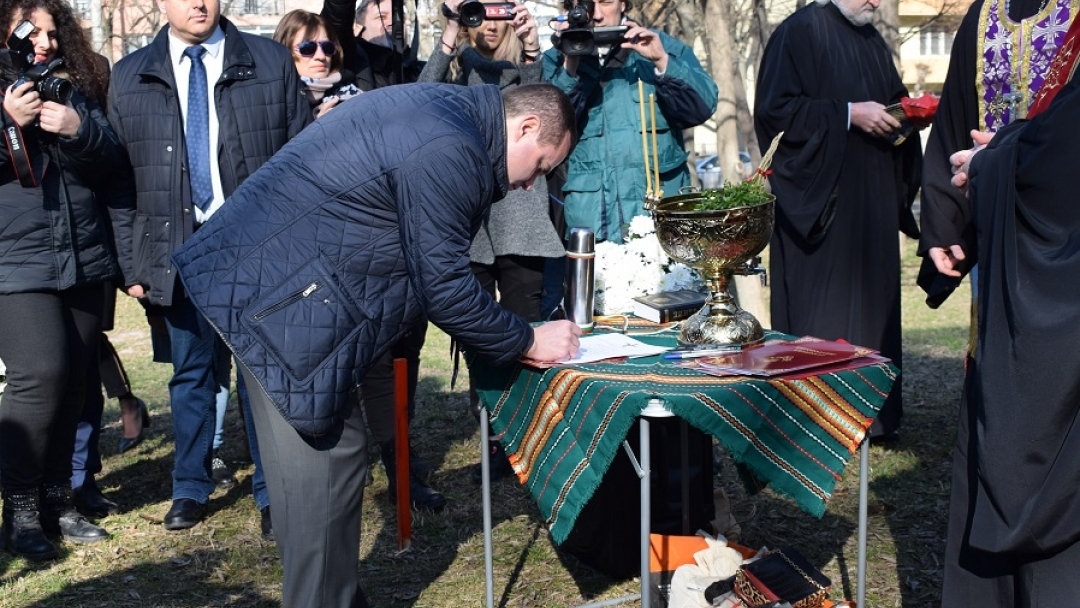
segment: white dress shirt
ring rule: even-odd
[[[213,199],[204,212],[193,205],[196,225],[206,222],[215,211],[221,207],[225,199],[221,182],[218,158],[219,144],[219,123],[215,100],[214,89],[223,72],[225,34],[220,25],[211,36],[200,45],[206,49],[203,61],[207,76],[208,94],[209,141],[211,144],[209,154],[213,192]],[[170,28],[168,40],[170,54],[185,131],[187,127],[187,110],[191,62],[183,53],[190,45],[174,36]]]

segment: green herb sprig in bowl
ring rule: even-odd
[[[736,183],[727,182],[719,189],[702,190],[696,202],[695,211],[720,211],[764,204],[774,199],[766,189],[766,178],[771,172],[769,168],[774,154],[784,133],[780,132],[775,136],[760,163],[758,168],[749,179]]]
[[[700,194],[700,198],[697,202],[696,211],[718,211],[763,204],[772,199],[771,195],[766,191],[763,180],[754,179],[735,183],[728,183],[718,189],[703,190]]]

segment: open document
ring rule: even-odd
[[[610,333],[585,336],[580,339],[580,350],[577,356],[569,360],[553,364],[549,363],[541,363],[524,358],[522,362],[533,367],[547,368],[557,365],[573,365],[591,363],[608,359],[643,357],[657,355],[668,351],[671,347],[651,345],[623,334]]]

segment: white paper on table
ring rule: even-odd
[[[607,359],[627,357],[631,358],[657,355],[669,351],[671,347],[650,345],[626,335],[613,333],[585,336],[580,339],[580,351],[576,357],[559,363],[559,365],[569,365],[589,363]]]

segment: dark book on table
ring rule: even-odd
[[[634,315],[658,323],[664,323],[682,320],[690,317],[703,307],[708,296],[702,293],[690,290],[660,292],[635,298],[633,311]]]

